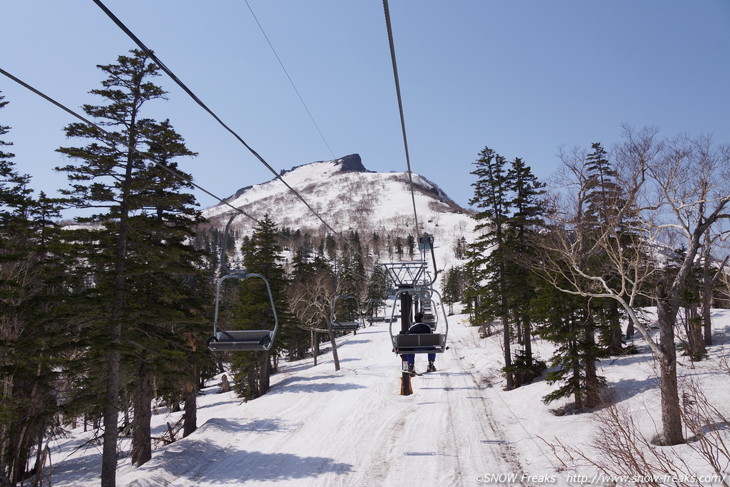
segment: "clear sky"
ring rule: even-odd
[[[510,159],[521,156],[542,179],[557,170],[559,148],[588,147],[595,141],[609,147],[620,139],[623,124],[658,127],[664,136],[712,134],[716,143],[730,143],[730,0],[452,0],[390,0],[390,7],[413,171],[430,178],[463,206],[471,198],[472,168],[479,151],[487,146]],[[328,143],[323,140],[297,96],[244,0],[105,0],[105,4],[211,108],[277,170],[358,152],[368,170],[405,171],[406,165],[382,4],[381,0],[247,0]],[[0,67],[74,109],[101,100],[87,93],[104,79],[96,64],[109,64],[135,46],[91,0],[0,0]],[[266,181],[274,177],[249,152],[164,75],[157,80],[169,92],[167,101],[151,104],[148,116],[168,118],[199,156],[181,164],[199,185],[224,198],[242,187]],[[50,193],[67,185],[65,175],[52,170],[65,162],[55,148],[79,143],[65,140],[62,129],[73,118],[1,75],[0,90],[10,104],[0,111],[0,124],[13,128],[3,139],[12,142],[19,170],[33,177],[32,188]],[[206,208],[216,201],[199,193],[199,202]]]

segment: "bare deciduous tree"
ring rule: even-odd
[[[609,212],[599,228],[590,227],[591,236],[582,235],[581,214],[584,202],[583,181],[585,175],[580,157],[564,157],[565,164],[578,189],[571,200],[564,199],[557,205],[551,230],[543,239],[542,274],[563,292],[584,296],[615,299],[645,340],[659,361],[662,405],[662,444],[676,444],[683,441],[681,417],[676,372],[676,351],[674,331],[682,293],[705,234],[724,219],[730,218],[727,209],[730,199],[727,148],[714,149],[709,138],[689,139],[681,136],[667,142],[657,141],[657,130],[645,129],[638,132],[626,127],[624,142],[613,152],[619,181],[625,192],[615,202],[615,211]],[[674,275],[660,272],[660,250],[669,244],[679,242],[687,251]],[[638,308],[642,296],[656,301],[660,333],[658,342],[651,337],[649,329],[639,316]],[[603,268],[588,267],[585,262],[600,254]],[[609,281],[605,276],[610,273],[614,278]]]
[[[328,272],[322,270],[314,273],[308,280],[293,283],[289,288],[289,297],[291,310],[302,324],[301,328],[310,332],[313,357],[315,365],[317,364],[318,348],[318,334],[327,334],[332,344],[333,356],[336,370],[340,369],[335,337],[329,324],[332,314],[332,303],[335,290],[332,275]]]

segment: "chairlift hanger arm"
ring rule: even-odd
[[[425,260],[425,255],[426,251],[430,250],[434,271],[433,277],[428,284],[429,287],[432,287],[435,282],[440,271],[437,267],[435,256],[434,247],[434,236],[425,232],[418,237],[419,247],[421,251],[424,262]]]
[[[220,266],[221,270],[223,274],[229,274],[232,272],[228,266],[226,257],[227,255],[228,238],[231,225],[233,221],[240,213],[236,212],[229,219],[225,228],[224,234],[223,241],[221,245]]]

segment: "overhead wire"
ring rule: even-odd
[[[259,20],[248,1],[246,0],[246,4],[254,19],[286,76],[295,92],[308,115],[334,160],[336,158],[328,142],[300,93],[286,68]]]
[[[243,138],[220,119],[209,107],[204,104],[200,98],[177,77],[129,28],[119,19],[99,0],[93,0],[106,15],[131,39],[181,88],[202,108],[209,114],[226,130],[231,134],[257,159],[301,201],[325,226],[329,230],[343,239],[342,235],[329,225],[309,203],[304,199],[302,195],[286,182],[276,170],[259,154],[250,146],[245,142]]]
[[[46,94],[0,67],[0,73],[28,90],[44,99],[87,125],[96,129],[110,140],[116,142],[141,155],[146,155],[143,151],[131,146],[124,140],[95,123]],[[262,221],[260,221],[242,209],[233,205],[228,201],[218,196],[205,188],[194,182],[190,176],[181,173],[157,161],[151,160],[154,164],[174,176],[182,180],[226,206],[239,214],[245,216],[260,226]],[[365,256],[356,248],[352,249],[363,258]],[[347,238],[340,234],[336,234],[346,242]]]
[[[93,0],[96,5],[141,49],[182,89],[202,108],[242,144],[279,180],[309,209],[326,228],[343,241],[347,243],[347,238],[335,229],[321,217],[296,189],[292,187],[250,146],[232,129],[225,123],[192,92],[157,56],[153,51],[149,48],[118,18],[104,4],[101,0]],[[410,168],[410,159],[408,159],[408,174],[411,184],[411,196],[416,223],[416,232],[418,235],[418,217],[413,189],[413,181]],[[391,51],[395,62],[395,52],[391,41]],[[404,137],[405,139],[405,126],[402,121]],[[403,119],[403,111],[401,107],[401,122]],[[409,149],[406,141],[406,155]],[[398,89],[398,96],[400,102],[400,89]]]
[[[383,4],[391,57],[393,71],[401,124],[402,134],[408,171],[408,175],[415,222],[416,235],[419,236],[419,231],[418,216],[416,207],[414,189],[407,137],[404,114],[402,99],[399,80],[394,42],[389,8],[387,0],[383,0]]]
[[[130,146],[127,142],[108,131],[37,89],[8,72],[0,67],[0,73],[59,108],[88,125],[95,128],[111,140],[118,143],[139,154],[146,155],[134,147]],[[176,177],[188,183],[193,187],[208,195],[259,224],[261,222],[240,208],[234,206],[224,199],[219,197],[203,187],[192,181],[191,177],[183,174],[153,159],[152,162],[159,167]]]
[[[138,37],[119,19],[99,0],[93,0],[118,27],[124,32],[179,86],[202,108],[207,112],[224,128],[230,133],[240,142],[278,179],[293,193],[301,200],[311,213],[313,213],[324,226],[344,242],[347,242],[347,238],[335,229],[322,218],[300,194],[285,181],[274,169],[231,128],[226,124],[191,91]],[[366,257],[360,253],[355,251],[363,258]]]

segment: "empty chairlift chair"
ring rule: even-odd
[[[344,331],[352,331],[355,333],[359,328],[364,327],[363,315],[361,311],[358,299],[354,296],[350,295],[339,295],[333,300],[332,309],[333,316],[331,322],[331,328],[333,332]],[[337,301],[355,301],[356,307],[357,319],[350,321],[343,321],[345,320],[338,321],[336,318]]]
[[[245,270],[230,270],[226,264],[225,248],[221,254],[221,268],[225,275],[218,279],[216,290],[213,331],[213,335],[207,341],[208,348],[213,351],[266,351],[272,349],[279,325],[272,292],[268,281],[262,274],[249,273]],[[259,329],[237,329],[229,324],[222,324],[223,319],[220,312],[221,300],[221,291],[223,283],[229,279],[236,279],[240,283],[251,278],[259,279],[264,282],[271,308],[271,315],[261,319]],[[227,243],[230,224],[238,214],[234,214],[230,219],[226,227],[223,241]]]
[[[210,350],[215,351],[266,351],[272,348],[278,329],[278,320],[270,287],[267,279],[261,274],[238,272],[224,276],[218,280],[215,305],[214,325],[213,336],[208,339],[207,343]],[[221,325],[219,309],[220,305],[220,292],[222,283],[228,278],[233,278],[243,281],[250,278],[262,279],[266,286],[270,302],[273,319],[273,323],[259,329],[233,329]]]

